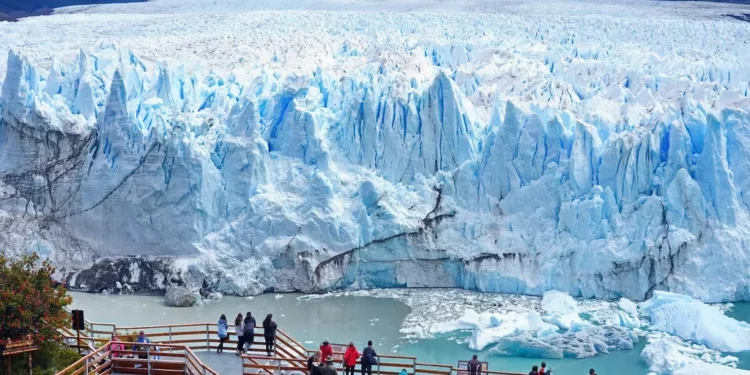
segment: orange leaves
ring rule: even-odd
[[[0,286],[0,337],[17,338],[30,334],[34,336],[36,341],[41,342],[50,338],[58,337],[57,329],[68,325],[69,319],[64,307],[73,302],[64,286],[56,286],[52,279],[54,269],[48,261],[39,261],[38,255],[31,254],[16,260],[12,260],[0,255]]]

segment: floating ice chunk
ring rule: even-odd
[[[640,327],[640,320],[638,315],[637,306],[635,303],[625,298],[621,298],[618,302],[619,309],[621,310],[617,312],[619,319],[619,324],[624,327],[631,328],[636,328]]]
[[[686,366],[674,372],[673,375],[743,375],[750,375],[750,371],[736,369],[725,366],[713,364],[695,364]]]
[[[510,355],[514,356],[557,359],[564,358],[584,358],[594,356],[598,354],[607,353],[611,350],[630,350],[638,340],[637,336],[626,329],[615,326],[602,327],[593,325],[579,331],[553,334],[546,337],[530,332],[525,332],[521,334],[502,338],[498,341],[498,345],[489,352],[493,354]]]
[[[656,291],[651,299],[640,304],[640,309],[649,316],[651,328],[669,333],[684,339],[698,343],[723,352],[737,352],[750,350],[750,324],[727,317],[719,308],[707,305],[688,296],[660,291]]]
[[[722,356],[720,352],[697,344],[691,345],[683,341],[676,337],[660,334],[649,336],[649,343],[644,349],[641,354],[642,359],[649,365],[649,370],[655,373],[669,375],[682,368],[697,364],[720,364],[734,367],[737,363],[738,359],[732,356]]]
[[[487,326],[480,326],[475,329],[469,341],[469,348],[473,350],[481,350],[491,344],[496,343],[506,337],[513,336],[526,332],[530,332],[539,337],[550,336],[555,334],[557,327],[554,325],[543,321],[537,312],[532,310],[527,312],[512,312],[502,315],[499,325],[491,327]]]
[[[484,313],[480,314],[471,309],[467,309],[461,317],[454,321],[437,323],[433,324],[430,328],[429,332],[432,334],[437,334],[446,333],[459,330],[482,329],[492,327],[496,327],[500,325],[503,319],[501,316],[491,313]]]
[[[275,300],[276,298],[277,300],[282,298],[285,296],[281,294],[276,294],[275,296]]]
[[[544,293],[541,305],[542,309],[547,313],[556,314],[563,314],[571,312],[577,312],[578,308],[577,303],[571,296],[564,292],[555,290],[551,290]]]
[[[536,358],[563,359],[563,353],[562,348],[549,344],[530,335],[525,334],[512,337],[508,337],[501,339],[498,345],[489,351],[489,355],[497,355],[512,356]]]
[[[545,322],[553,324],[562,329],[569,330],[574,323],[582,322],[578,313],[578,306],[576,301],[566,293],[554,290],[545,292],[541,304],[542,310],[546,313],[542,318]]]
[[[703,363],[693,356],[683,354],[673,342],[666,338],[662,338],[649,343],[641,352],[641,356],[648,366],[650,371],[660,374],[671,374],[676,370],[691,364]]]

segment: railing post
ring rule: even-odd
[[[416,358],[413,358],[413,375],[416,375],[417,373],[417,367]]]
[[[182,372],[186,375],[189,374],[188,366],[187,353],[186,351],[183,351],[184,367],[184,372]]]
[[[381,358],[377,357],[377,374],[380,375],[380,359]]]
[[[168,327],[169,331],[169,344],[172,345],[172,329],[171,325]],[[170,353],[172,353],[172,348],[170,345]]]
[[[209,351],[209,353],[211,349],[210,346],[210,335],[209,326],[210,325],[206,324],[206,342],[207,344],[206,351]]]
[[[146,346],[147,364],[147,374],[150,375],[151,373],[151,360],[150,349],[151,349],[150,345],[148,346]]]

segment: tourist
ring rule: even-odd
[[[246,316],[244,320],[244,330],[243,337],[245,344],[245,348],[244,353],[248,353],[252,348],[254,341],[254,331],[256,324],[256,320],[252,316],[251,312],[247,312]]]
[[[217,354],[223,353],[223,346],[228,337],[228,325],[226,317],[223,313],[217,323],[218,329],[218,336],[220,341],[219,345],[217,349]]]
[[[589,375],[597,375],[595,369],[594,370],[593,368],[589,370]]]
[[[327,356],[329,357],[326,357],[325,365],[320,367],[321,375],[337,375],[337,371],[333,365],[333,357],[331,356]]]
[[[244,330],[242,314],[240,312],[235,319],[235,330],[237,337],[238,342],[236,350],[237,350],[236,356],[241,355],[243,348],[244,342],[243,333],[244,335]]]
[[[145,331],[141,330],[135,342],[137,344],[133,346],[133,351],[145,352],[149,351],[149,345],[136,345],[139,344],[149,344],[152,342],[145,335]],[[138,354],[138,358],[143,359],[147,359],[148,356],[146,352],[145,354]]]
[[[320,361],[321,357],[321,352],[322,351],[318,350],[311,356],[308,359],[307,367],[309,375],[320,375],[319,363],[316,363]]]
[[[377,358],[377,354],[372,346],[372,341],[370,340],[367,347],[363,350],[362,354],[361,367],[361,374],[363,375],[367,374],[368,375],[372,375],[372,366],[378,364]]]
[[[331,345],[329,344],[329,340],[326,338],[320,346],[319,349],[321,352],[321,360],[326,359],[333,356],[333,349]]]
[[[120,357],[120,356],[119,352],[125,350],[124,344],[122,342],[119,338],[116,333],[113,333],[111,337],[111,342],[109,348],[110,353],[111,351],[111,356],[112,358],[116,358]]]
[[[542,362],[541,364],[541,368],[539,370],[539,375],[545,375],[547,372],[546,366],[546,362]]]
[[[268,314],[263,322],[264,336],[267,354],[270,357],[274,348],[277,325],[272,319],[272,314]]]
[[[471,360],[467,363],[467,368],[469,375],[481,375],[482,368],[482,364],[478,359],[478,358],[477,354],[474,354]]]
[[[531,373],[530,371],[529,375],[536,375],[540,374],[538,372],[538,366],[534,365],[532,368]]]
[[[357,360],[360,356],[360,354],[357,350],[353,342],[350,342],[346,351],[343,358],[344,362],[345,371],[345,375],[354,375],[354,367],[356,366]]]

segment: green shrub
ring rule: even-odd
[[[40,349],[32,353],[33,375],[53,375],[74,363],[82,358],[77,351],[61,344],[53,342],[45,342],[40,345]],[[12,375],[28,375],[28,362],[26,354],[20,354],[9,358],[12,358]],[[9,360],[6,357],[5,361]]]

